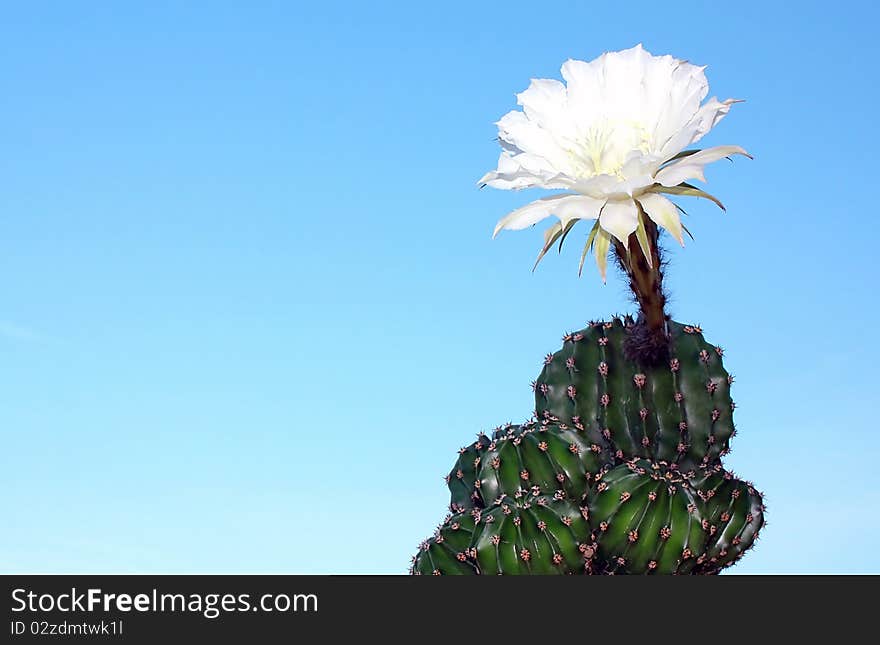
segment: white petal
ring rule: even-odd
[[[692,141],[693,135],[691,124],[701,109],[700,104],[708,92],[708,82],[704,73],[704,68],[677,61],[672,71],[666,85],[664,98],[658,101],[660,108],[656,113],[653,141],[653,150],[663,156],[669,146],[681,145],[673,154],[679,151]]]
[[[556,141],[551,132],[539,126],[537,122],[532,121],[521,111],[511,111],[504,115],[497,123],[500,139],[524,152],[546,160],[546,165],[553,167],[558,172],[571,172],[569,154]]]
[[[532,79],[529,87],[517,95],[517,103],[522,106],[527,118],[545,128],[552,129],[559,129],[567,119],[567,94],[565,86],[562,82],[554,79]]]
[[[651,55],[644,50],[640,44],[632,48],[617,52],[610,52],[601,57],[603,69],[602,77],[604,94],[603,99],[613,104],[612,110],[618,114],[622,111],[640,110],[640,104],[643,94],[643,87],[641,81],[647,69],[653,67],[653,61]],[[634,117],[631,112],[626,116]]]
[[[652,158],[642,158],[637,160],[632,160],[625,165],[621,175],[600,174],[584,179],[573,179],[569,189],[604,201],[609,199],[614,200],[624,199],[643,192],[655,184],[654,174],[658,165]]]
[[[497,170],[488,172],[476,182],[500,189],[511,189],[516,190],[532,187],[541,187],[551,189],[566,189],[571,187],[572,181],[561,175],[542,158],[525,153],[513,154],[503,151],[499,158]]]
[[[694,137],[690,143],[694,143],[700,139],[719,123],[728,113],[732,105],[737,103],[744,102],[740,99],[727,99],[723,101],[718,101],[717,97],[711,97],[700,109],[692,121],[695,129]]]
[[[624,244],[627,244],[627,240],[630,234],[634,232],[638,226],[638,218],[637,207],[632,199],[613,201],[606,202],[602,209],[599,220],[602,228],[610,233]]]
[[[690,145],[698,141],[716,125],[729,112],[731,105],[742,101],[735,99],[728,99],[720,103],[714,96],[707,103],[700,107],[689,121],[681,126],[674,132],[668,133],[660,150],[661,157],[667,159],[682,151]]]
[[[646,174],[633,177],[624,180],[620,182],[616,195],[620,198],[627,196],[631,197],[644,191],[655,183],[654,179],[651,175]]]
[[[573,189],[583,194],[599,199],[606,200],[609,196],[618,192],[618,187],[621,182],[619,178],[613,175],[601,174],[585,179],[579,179],[573,184]]]
[[[502,153],[499,159],[498,168],[483,175],[477,183],[481,185],[486,185],[500,189],[511,189],[516,190],[536,186],[540,186],[545,178],[527,171],[518,163],[514,160],[513,156],[507,153]]]
[[[644,123],[653,125],[652,144],[657,153],[664,143],[687,124],[699,108],[700,103],[708,92],[708,82],[704,73],[704,69],[676,59],[670,56],[655,57],[655,63],[647,68],[642,84],[644,89],[641,102],[644,108]]]
[[[649,176],[653,177],[664,160],[658,156],[643,153],[642,151],[636,150],[630,152],[626,161],[621,169],[620,173],[624,178],[629,179],[645,176]]]
[[[600,58],[590,62],[570,59],[561,66],[561,73],[566,83],[569,109],[577,116],[581,129],[586,130],[592,125],[592,121],[598,113],[601,101],[602,62]]]
[[[602,205],[601,201],[582,195],[561,194],[550,196],[537,200],[511,212],[498,222],[492,237],[497,236],[502,229],[519,230],[526,228],[552,215],[557,216],[563,224],[573,219],[596,219]]]
[[[673,202],[659,194],[653,193],[646,193],[637,198],[644,211],[655,223],[668,231],[683,247],[682,227],[678,210]]]
[[[682,158],[670,164],[658,172],[655,177],[656,182],[664,186],[675,186],[689,179],[698,179],[705,181],[703,170],[705,165],[734,154],[739,154],[749,157],[751,156],[741,147],[733,145],[725,145],[706,149],[691,155]]]
[[[569,221],[577,219],[595,219],[599,217],[599,213],[604,201],[583,195],[576,195],[568,199],[560,200],[552,212],[556,216],[560,219],[563,225],[567,224]]]

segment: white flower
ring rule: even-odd
[[[685,149],[699,140],[727,114],[735,99],[719,101],[714,97],[703,103],[709,89],[704,68],[669,56],[653,56],[639,45],[624,51],[607,53],[590,62],[567,60],[560,69],[565,82],[536,78],[517,98],[524,111],[510,111],[497,122],[502,150],[497,169],[486,174],[479,183],[498,188],[515,190],[532,187],[570,191],[545,197],[516,210],[500,220],[494,230],[526,228],[552,215],[560,220],[545,232],[545,244],[538,259],[580,219],[596,220],[583,253],[594,247],[600,272],[605,280],[607,254],[612,236],[626,246],[629,236],[635,232],[646,258],[651,261],[643,218],[644,214],[683,244],[682,228],[676,205],[659,193],[700,196],[722,203],[686,181],[693,179],[705,180],[703,166],[733,154],[749,155],[741,146],[727,145],[700,150]]]

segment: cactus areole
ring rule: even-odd
[[[604,283],[611,252],[638,305],[637,314],[595,322],[563,337],[562,349],[547,355],[533,386],[535,401],[534,419],[520,425],[506,424],[464,446],[446,479],[450,494],[449,514],[412,559],[412,574],[715,574],[739,560],[755,543],[764,524],[764,498],[753,485],[725,469],[722,462],[736,433],[733,421],[732,376],[724,369],[722,348],[707,341],[700,326],[672,321],[667,313],[660,237],[665,231],[684,247],[680,209],[666,195],[701,197],[724,209],[720,201],[689,181],[705,181],[703,170],[709,163],[735,154],[749,156],[739,145],[692,148],[738,101],[709,99],[705,68],[668,56],[653,56],[639,45],[627,50],[607,53],[589,62],[569,60],[562,65],[563,81],[536,78],[517,98],[522,110],[509,111],[497,123],[501,152],[497,167],[480,178],[480,185],[503,189],[541,188],[556,191],[511,212],[498,222],[494,231],[526,229],[551,216],[557,219],[545,232],[535,267],[554,244],[560,248],[579,220],[591,220],[578,271],[591,251]]]

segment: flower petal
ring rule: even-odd
[[[518,190],[531,187],[541,187],[555,189],[571,188],[572,182],[566,178],[560,175],[541,158],[526,153],[512,154],[508,152],[502,152],[499,158],[497,169],[489,172],[479,179],[477,183],[500,189],[507,189]]]
[[[559,145],[550,130],[544,129],[537,123],[533,121],[523,112],[514,110],[507,113],[497,122],[499,139],[513,146],[522,151],[543,159],[544,164],[552,168],[557,172],[571,172],[571,165],[569,156],[565,149]]]
[[[663,61],[656,60],[639,44],[626,50],[605,53],[599,59],[602,65],[602,90],[601,101],[606,104],[605,113],[638,120],[642,112],[642,102],[644,95],[644,86],[642,81],[647,71]]]
[[[678,210],[674,203],[661,195],[654,193],[646,193],[639,196],[638,200],[643,210],[656,224],[669,232],[683,247],[682,227]]]
[[[626,246],[629,235],[633,233],[637,228],[638,224],[637,207],[632,199],[612,201],[606,202],[601,211],[599,219],[601,227],[606,231],[610,233],[622,243]]]
[[[660,139],[663,143],[660,151],[663,158],[668,159],[688,146],[698,141],[716,125],[729,111],[732,105],[742,101],[737,99],[728,99],[719,102],[716,97],[712,97],[694,113],[693,117],[674,132],[669,134],[665,139]]]
[[[704,166],[710,163],[733,154],[740,154],[752,158],[741,146],[727,145],[709,148],[683,158],[661,169],[655,176],[655,180],[663,186],[675,186],[689,179],[698,179],[705,181],[703,170]]]
[[[619,192],[618,187],[621,182],[620,178],[614,175],[604,174],[600,174],[588,178],[578,179],[572,186],[573,189],[582,194],[588,195],[594,198],[605,200],[611,195]]]
[[[716,97],[712,97],[700,108],[691,123],[694,129],[694,134],[690,144],[698,141],[713,128],[727,115],[732,105],[744,101],[741,99],[735,99],[729,98],[723,101],[719,101]]]
[[[653,150],[659,153],[663,145],[688,124],[700,108],[700,103],[708,93],[709,85],[704,72],[705,68],[666,56],[655,57],[655,62],[645,74],[643,81],[644,92],[641,101],[645,113],[644,123],[653,125],[652,135]]]
[[[577,219],[597,219],[604,201],[583,195],[574,195],[568,199],[560,200],[554,209],[553,214],[560,218],[563,224],[567,224],[569,221]]]
[[[576,127],[583,135],[593,126],[593,122],[600,113],[602,90],[602,57],[589,62],[571,59],[567,60],[561,67],[561,74],[566,83],[567,90],[568,106],[572,113],[577,116]]]
[[[566,86],[561,82],[554,79],[532,79],[528,88],[517,95],[517,103],[522,106],[525,114],[531,121],[551,131],[561,128],[568,119]]]
[[[556,215],[563,225],[574,219],[596,219],[602,205],[601,201],[582,195],[563,194],[549,196],[535,201],[513,211],[499,221],[496,226],[493,234],[494,238],[502,229],[519,230],[526,228],[552,215]]]

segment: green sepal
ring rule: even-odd
[[[700,197],[708,199],[713,202],[722,209],[726,211],[725,207],[719,199],[697,187],[685,182],[675,186],[667,187],[660,184],[655,184],[648,192],[665,193],[675,195],[679,195]]]
[[[636,236],[644,256],[648,263],[649,267],[653,268],[653,263],[652,254],[644,220],[644,212],[640,204],[636,201],[637,209],[638,224],[636,232]]]
[[[586,241],[580,260],[578,271],[579,277],[582,273],[583,266],[587,255],[594,245],[595,239],[600,227],[598,218],[590,231],[590,232]]]

